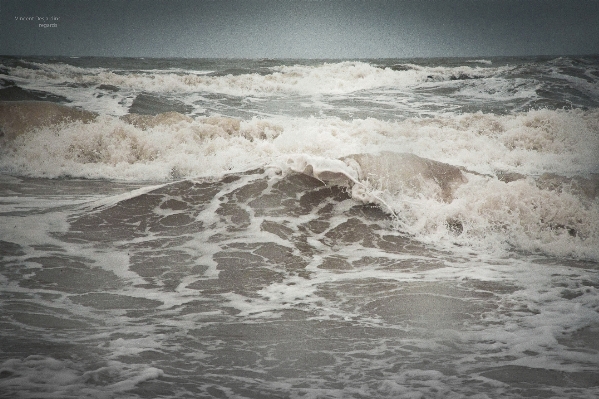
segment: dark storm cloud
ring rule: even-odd
[[[46,0],[42,1],[0,0],[0,54],[35,55],[73,55],[193,57],[271,57],[328,58],[502,55],[569,54],[599,53],[599,0],[467,0],[445,1],[421,0],[390,1],[376,0],[365,1],[335,0],[312,1],[304,0],[229,0],[213,1],[179,0],[164,1],[160,0]]]

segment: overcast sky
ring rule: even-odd
[[[0,55],[131,56],[138,57],[329,58],[352,58],[461,56],[599,54],[599,0],[255,0],[0,0]]]

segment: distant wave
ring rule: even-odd
[[[466,78],[492,76],[509,67],[487,68],[463,66],[455,67],[427,67],[411,65],[409,69],[397,70],[388,67],[380,68],[364,62],[347,62],[327,63],[316,66],[297,65],[272,67],[269,74],[249,73],[238,75],[211,76],[204,72],[176,71],[140,71],[126,74],[101,68],[82,68],[64,64],[55,64],[31,63],[31,68],[16,67],[10,69],[10,75],[32,81],[40,80],[95,85],[110,85],[118,87],[159,92],[187,91],[203,91],[233,95],[295,93],[310,95],[315,94],[341,94],[384,87],[403,87],[431,80],[440,81],[451,80],[459,77]]]
[[[479,59],[475,60],[468,60],[465,62],[472,63],[476,63],[490,65],[492,64],[492,61],[490,60],[482,59]]]

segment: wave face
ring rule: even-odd
[[[265,60],[15,59],[0,57],[0,307],[5,328],[0,329],[0,389],[16,397],[390,397],[515,397],[537,395],[552,397],[596,397],[598,312],[599,212],[599,57],[408,60]]]

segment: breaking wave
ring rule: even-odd
[[[378,67],[365,62],[346,61],[312,66],[306,65],[283,66],[271,67],[268,73],[252,73],[220,75],[194,71],[138,71],[134,73],[123,73],[102,68],[82,68],[64,64],[29,63],[30,67],[17,66],[9,69],[11,76],[28,81],[43,81],[63,84],[92,85],[105,85],[114,87],[157,92],[208,92],[239,96],[248,95],[264,95],[282,93],[291,93],[308,95],[323,94],[342,94],[385,87],[403,87],[429,81],[442,81],[472,79],[493,76],[503,71],[507,71],[511,67],[481,67],[477,66],[429,67],[402,63],[401,67]]]
[[[389,122],[373,119],[343,121],[337,118],[276,118],[243,120],[225,117],[192,117],[175,112],[152,115],[129,114],[122,117],[71,112],[67,107],[45,103],[34,114],[40,117],[10,125],[4,117],[0,171],[17,176],[99,178],[121,180],[168,181],[173,179],[210,178],[262,167],[279,174],[304,173],[329,184],[345,186],[356,201],[377,204],[393,216],[398,229],[425,242],[502,251],[512,249],[599,260],[599,165],[596,156],[599,152],[599,110],[543,110],[504,116],[480,113]],[[47,126],[41,123],[47,113],[62,116]],[[13,102],[11,112],[20,105]],[[21,106],[36,107],[28,102]]]

